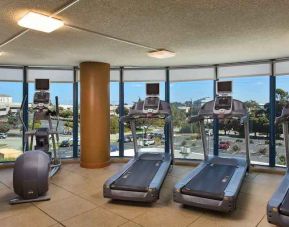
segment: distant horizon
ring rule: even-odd
[[[242,101],[254,100],[260,104],[264,104],[269,102],[269,76],[258,76],[260,77],[229,78],[225,80],[233,80],[233,97]],[[213,85],[214,81],[206,80],[202,81],[174,82],[170,83],[170,96],[171,102],[178,102],[183,103],[187,101],[193,101],[201,98],[208,97],[213,98]],[[51,83],[50,90],[52,103],[54,103],[54,97],[58,95],[60,105],[73,105],[73,83]],[[137,101],[139,98],[144,99],[145,97],[145,82],[126,82],[124,85],[124,103],[130,105]],[[8,95],[12,97],[14,103],[22,103],[22,82],[0,82],[0,94]],[[117,106],[119,102],[119,82],[110,82],[110,103]],[[276,80],[276,88],[280,88],[286,91],[289,91],[289,76],[278,76]],[[31,103],[33,99],[33,95],[35,90],[34,83],[29,83],[29,102]],[[160,97],[163,101],[165,98],[165,83],[160,81]]]

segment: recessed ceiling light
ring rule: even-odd
[[[5,53],[0,51],[0,56],[3,56],[4,54]]]
[[[40,14],[32,12],[30,12],[27,14],[18,21],[18,25],[27,28],[44,32],[49,33],[63,26],[64,24],[64,22],[60,20],[50,17]]]
[[[176,54],[176,53],[163,49],[158,49],[160,50],[156,50],[148,52],[147,55],[150,57],[161,59],[174,57]]]

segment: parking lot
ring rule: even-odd
[[[175,133],[174,138],[175,156],[176,158],[195,159],[203,159],[203,154],[202,143],[200,139],[194,140],[191,139],[191,134],[181,134]],[[250,139],[250,152],[252,161],[264,163],[268,163],[269,149],[269,145],[264,143],[266,143],[266,139]],[[230,136],[220,136],[220,141],[225,141],[229,143],[230,147],[225,150],[220,149],[219,151],[221,155],[226,156],[233,156],[244,157],[245,153],[245,146],[244,139]],[[0,139],[0,146],[2,145],[6,147],[18,150],[22,150],[22,137],[13,137],[9,136],[5,139]],[[282,164],[279,157],[285,156],[285,148],[282,140],[276,140],[276,151],[277,155],[276,162],[278,164]],[[116,135],[111,135],[111,151],[112,156],[118,155],[118,134],[114,134]],[[67,147],[60,147],[59,150],[62,158],[68,158],[73,156],[72,142],[71,145]],[[160,148],[164,148],[164,141],[160,140],[159,139],[158,144],[148,144],[144,147],[143,143],[139,142],[142,146],[139,147],[149,148],[156,147]],[[125,145],[126,154],[133,155],[133,142],[127,142],[123,145]],[[72,140],[72,135],[66,135],[60,134],[60,143],[65,140]],[[209,147],[211,153],[212,153],[213,145],[213,137],[208,135]],[[239,146],[239,150],[235,151],[231,148],[235,145]],[[159,129],[155,132],[159,133]],[[5,147],[0,147],[2,149]]]

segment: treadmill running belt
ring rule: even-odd
[[[219,200],[223,200],[224,195],[224,191],[228,184],[235,171],[236,167],[237,166],[212,164],[208,164],[204,169],[189,181],[182,189],[182,193],[184,194],[201,197],[206,198]]]
[[[289,216],[289,192],[287,191],[286,195],[283,200],[279,209],[281,214],[283,214],[287,216]]]
[[[112,184],[111,185],[111,189],[121,190],[134,191],[146,192],[152,180],[156,174],[162,162],[161,160],[143,160],[139,159],[120,177]]]

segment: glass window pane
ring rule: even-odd
[[[119,145],[118,140],[119,142],[119,82],[110,82],[110,152],[111,156],[119,156]]]
[[[136,128],[138,140],[138,144],[141,149],[145,149],[146,151],[150,151],[154,147],[160,148],[164,148],[164,133],[163,129],[164,125],[162,120],[141,120],[136,123]],[[125,112],[127,115],[129,108],[132,108],[133,103],[137,102],[139,99],[144,100],[146,96],[146,82],[126,82],[124,85],[125,93],[124,91],[125,96],[124,100],[125,106]],[[126,124],[125,129],[124,154],[124,156],[133,156],[134,154],[132,135],[130,128]],[[160,99],[165,101],[165,82],[160,82]]]
[[[230,78],[222,79],[223,80],[233,80],[233,97],[245,103],[249,112],[250,122],[250,139],[249,143],[250,145],[251,163],[268,164],[269,160],[269,76],[259,76],[257,77]],[[243,127],[239,127],[239,122],[231,120],[231,121],[219,124],[220,129],[219,130],[219,152],[220,156],[228,156],[245,157],[245,142],[243,130]],[[223,142],[228,142],[229,146],[222,147]]]
[[[55,108],[55,97],[58,96],[59,102],[59,120],[60,118],[58,130],[59,134],[59,151],[62,158],[69,158],[73,157],[73,138],[72,134],[73,128],[73,83],[54,83],[50,82],[50,97],[52,105],[51,108]],[[35,91],[35,83],[29,83],[29,128],[31,129],[32,126],[33,112],[31,108],[33,102],[33,98]],[[40,121],[37,127],[47,127],[47,121]],[[56,127],[56,119],[52,116],[52,122],[54,130]],[[80,147],[80,140],[78,144]],[[52,149],[52,144],[50,148]]]
[[[280,76],[276,77],[276,116],[280,116],[283,106],[288,102],[289,98],[289,75],[285,76]],[[285,166],[286,164],[285,150],[284,141],[283,142],[284,137],[282,128],[282,124],[280,124],[276,126],[276,165],[278,165]]]
[[[19,118],[19,112],[22,100],[22,82],[6,82],[0,81],[0,162],[10,161],[14,161],[22,152],[22,126],[21,122]],[[19,73],[19,78],[22,74],[22,70],[20,75]]]
[[[174,133],[175,158],[196,159],[203,159],[203,151],[201,138],[198,124],[187,124],[186,119],[187,115],[196,115],[201,106],[206,102],[213,99],[213,81],[206,80],[208,81],[201,81],[181,82],[171,83],[171,107],[173,111]],[[212,151],[213,145],[212,121],[210,120],[205,122],[207,138],[210,151]]]

